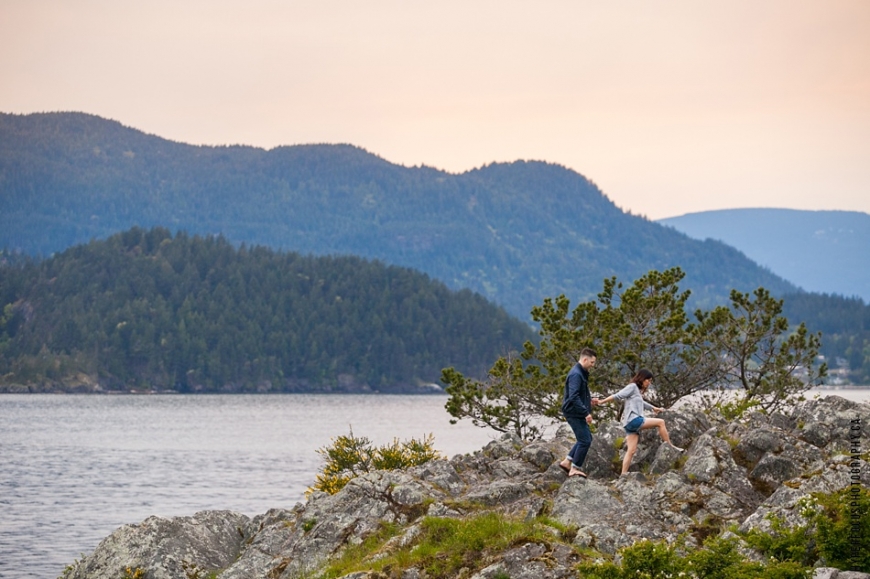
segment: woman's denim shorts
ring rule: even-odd
[[[623,427],[625,431],[630,434],[639,432],[645,420],[645,417],[638,416],[633,419]]]

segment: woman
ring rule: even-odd
[[[653,410],[656,414],[664,410],[648,403],[642,397],[652,383],[653,375],[648,369],[640,369],[629,384],[615,394],[602,399],[592,398],[592,405],[604,404],[617,399],[625,401],[622,416],[622,422],[627,435],[627,451],[623,460],[622,469],[622,474],[627,474],[639,441],[639,432],[644,429],[657,428],[661,439],[683,453],[683,448],[674,446],[670,441],[669,435],[664,420],[659,418],[647,418],[643,416],[644,410]]]

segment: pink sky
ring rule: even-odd
[[[3,0],[0,4],[0,112],[84,111],[163,137],[194,144],[247,144],[262,147],[308,143],[353,143],[398,164],[431,166],[459,173],[493,161],[539,159],[566,165],[594,181],[618,206],[654,219],[710,209],[745,207],[870,210],[870,0],[594,1],[441,0],[437,2],[322,0]]]

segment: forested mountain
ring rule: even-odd
[[[453,291],[422,273],[355,257],[316,257],[275,251],[262,247],[236,247],[220,237],[191,237],[162,228],[147,230],[135,228],[103,240],[73,247],[47,259],[0,264],[0,391],[93,390],[169,388],[184,392],[315,391],[414,391],[419,385],[438,381],[442,367],[454,366],[483,377],[494,359],[535,337],[529,327],[470,290]]]
[[[865,303],[870,302],[870,214],[854,211],[813,211],[766,208],[744,208],[700,212],[659,220],[659,223],[670,226],[696,239],[710,238],[720,240],[738,249],[758,263],[807,291],[862,298]]]
[[[823,333],[822,346],[820,352],[829,358],[829,366],[834,370],[837,365],[837,358],[841,358],[847,362],[851,371],[850,379],[858,384],[870,385],[870,306],[858,297],[846,298],[836,295],[801,292],[783,296],[783,314],[793,323],[803,322],[814,331]]]
[[[761,285],[779,295],[797,288],[718,241],[699,241],[616,207],[592,182],[565,167],[541,162],[494,164],[456,175],[426,167],[399,167],[360,149],[345,145],[290,146],[266,150],[249,147],[203,147],[171,142],[95,116],[76,113],[17,115],[0,114],[0,248],[45,255],[134,227],[161,226],[194,234],[221,234],[233,244],[255,244],[307,254],[350,254],[420,270],[456,289],[469,288],[502,305],[514,315],[528,321],[530,308],[564,292],[575,302],[594,298],[606,276],[630,281],[651,270],[679,266],[688,273],[684,285],[694,291],[694,305],[710,306],[725,303],[732,287],[747,292]]]

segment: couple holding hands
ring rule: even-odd
[[[592,441],[591,431],[589,425],[592,421],[591,411],[592,407],[618,400],[624,400],[624,407],[621,420],[626,433],[627,450],[622,465],[622,474],[627,474],[638,443],[640,430],[657,428],[661,439],[666,443],[671,444],[669,434],[663,419],[644,417],[644,410],[651,410],[656,414],[665,409],[651,405],[643,399],[643,395],[652,383],[653,375],[649,370],[643,369],[639,370],[630,383],[618,392],[603,399],[592,398],[588,385],[589,370],[595,365],[597,356],[593,349],[585,348],[581,351],[578,362],[569,373],[566,380],[562,411],[577,440],[567,457],[558,465],[571,476],[587,477],[586,473],[581,470]],[[673,447],[682,452],[683,448]]]

